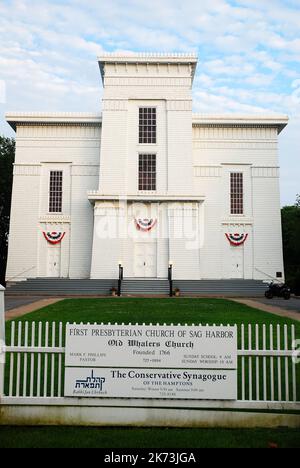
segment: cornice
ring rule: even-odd
[[[53,224],[60,223],[65,223],[67,224],[71,222],[71,217],[67,215],[62,215],[56,214],[58,215],[52,214],[54,215],[49,214],[48,215],[40,216],[39,218],[39,222],[42,223],[55,223]]]
[[[202,202],[205,200],[205,196],[198,196],[190,195],[192,196],[162,195],[130,195],[126,196],[110,195],[104,195],[98,191],[88,191],[88,198],[92,203],[96,201],[121,202]]]
[[[209,115],[203,114],[197,114],[193,113],[193,126],[207,126],[214,127],[218,126],[227,127],[241,127],[241,126],[261,128],[262,127],[272,127],[277,128],[279,134],[287,125],[289,120],[288,116],[284,115],[266,115],[255,115],[247,114],[249,115],[229,114],[213,114]]]
[[[256,128],[271,127],[276,128],[279,134],[287,125],[290,119],[285,115],[262,115],[212,114],[202,114],[192,113],[192,126],[202,126],[214,128],[219,127],[232,127],[237,128],[241,127]],[[55,113],[33,112],[10,112],[5,115],[7,121],[15,131],[18,125],[56,125],[101,126],[102,122],[102,113],[79,113],[59,112]],[[104,110],[121,107],[126,109],[127,100],[109,100],[103,101]],[[168,105],[172,107],[173,102]]]
[[[16,130],[17,125],[54,125],[96,125],[100,126],[102,121],[102,115],[94,113],[79,113],[59,112],[55,113],[37,112],[10,112],[5,115],[7,121],[14,130]]]
[[[136,65],[141,64],[162,64],[177,65],[186,64],[190,66],[191,77],[193,82],[195,74],[197,64],[198,60],[197,54],[189,53],[134,53],[130,54],[110,53],[105,53],[98,57],[98,61],[102,79],[104,84],[105,68],[105,64],[132,64]]]

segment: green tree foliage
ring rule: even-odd
[[[7,250],[9,229],[9,225],[11,202],[12,185],[13,175],[13,166],[15,155],[15,140],[11,138],[7,138],[0,136],[0,283],[4,284],[7,256]]]
[[[282,209],[282,220],[283,242],[283,246],[285,269],[287,281],[298,295],[300,292],[300,196],[298,195],[294,206],[287,206]]]

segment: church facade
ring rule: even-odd
[[[16,147],[7,274],[7,281],[18,281],[30,278],[81,278],[104,279],[117,277],[119,265],[123,265],[125,278],[167,278],[169,264],[173,267],[173,279],[255,279],[284,278],[280,209],[278,147],[278,136],[288,122],[287,116],[261,115],[201,115],[192,113],[192,88],[197,62],[197,56],[186,54],[146,54],[126,55],[106,54],[98,59],[104,88],[101,114],[73,113],[7,113],[7,121],[16,130]]]

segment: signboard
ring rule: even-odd
[[[66,328],[66,366],[81,367],[136,367],[168,368],[221,369],[237,369],[237,327],[207,326],[175,326],[107,325],[72,325],[68,324]]]
[[[65,383],[65,396],[74,397],[139,398],[178,399],[233,400],[237,400],[237,372],[234,370],[218,370],[154,369],[145,368],[141,369],[127,368],[66,368]]]

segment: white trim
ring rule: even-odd
[[[155,195],[157,194],[149,195],[129,195],[125,196],[113,195],[105,195],[101,194],[97,191],[88,191],[88,199],[91,201],[120,201],[124,202],[128,201],[145,202],[149,201],[158,202],[203,202],[206,198],[203,196],[189,196]]]
[[[102,115],[94,113],[77,113],[59,112],[55,113],[41,112],[8,112],[5,116],[6,120],[11,126],[15,131],[17,125],[22,123],[29,124],[45,124],[49,125],[70,124],[85,124],[100,125],[102,122]]]
[[[17,124],[43,124],[48,125],[71,124],[83,124],[102,125],[102,113],[81,113],[59,112],[54,113],[42,112],[9,112],[5,114],[6,120],[15,131]],[[222,114],[218,115],[202,114],[192,113],[192,125],[195,126],[199,125],[204,126],[210,125],[215,126],[255,126],[264,127],[272,126],[278,128],[279,133],[285,128],[289,121],[288,115],[252,115]]]
[[[193,114],[193,125],[215,125],[220,126],[229,125],[246,126],[244,125],[255,126],[273,126],[278,128],[279,133],[286,127],[289,121],[288,116],[284,115],[255,115],[247,114],[249,115],[227,114],[212,115],[202,114]]]

